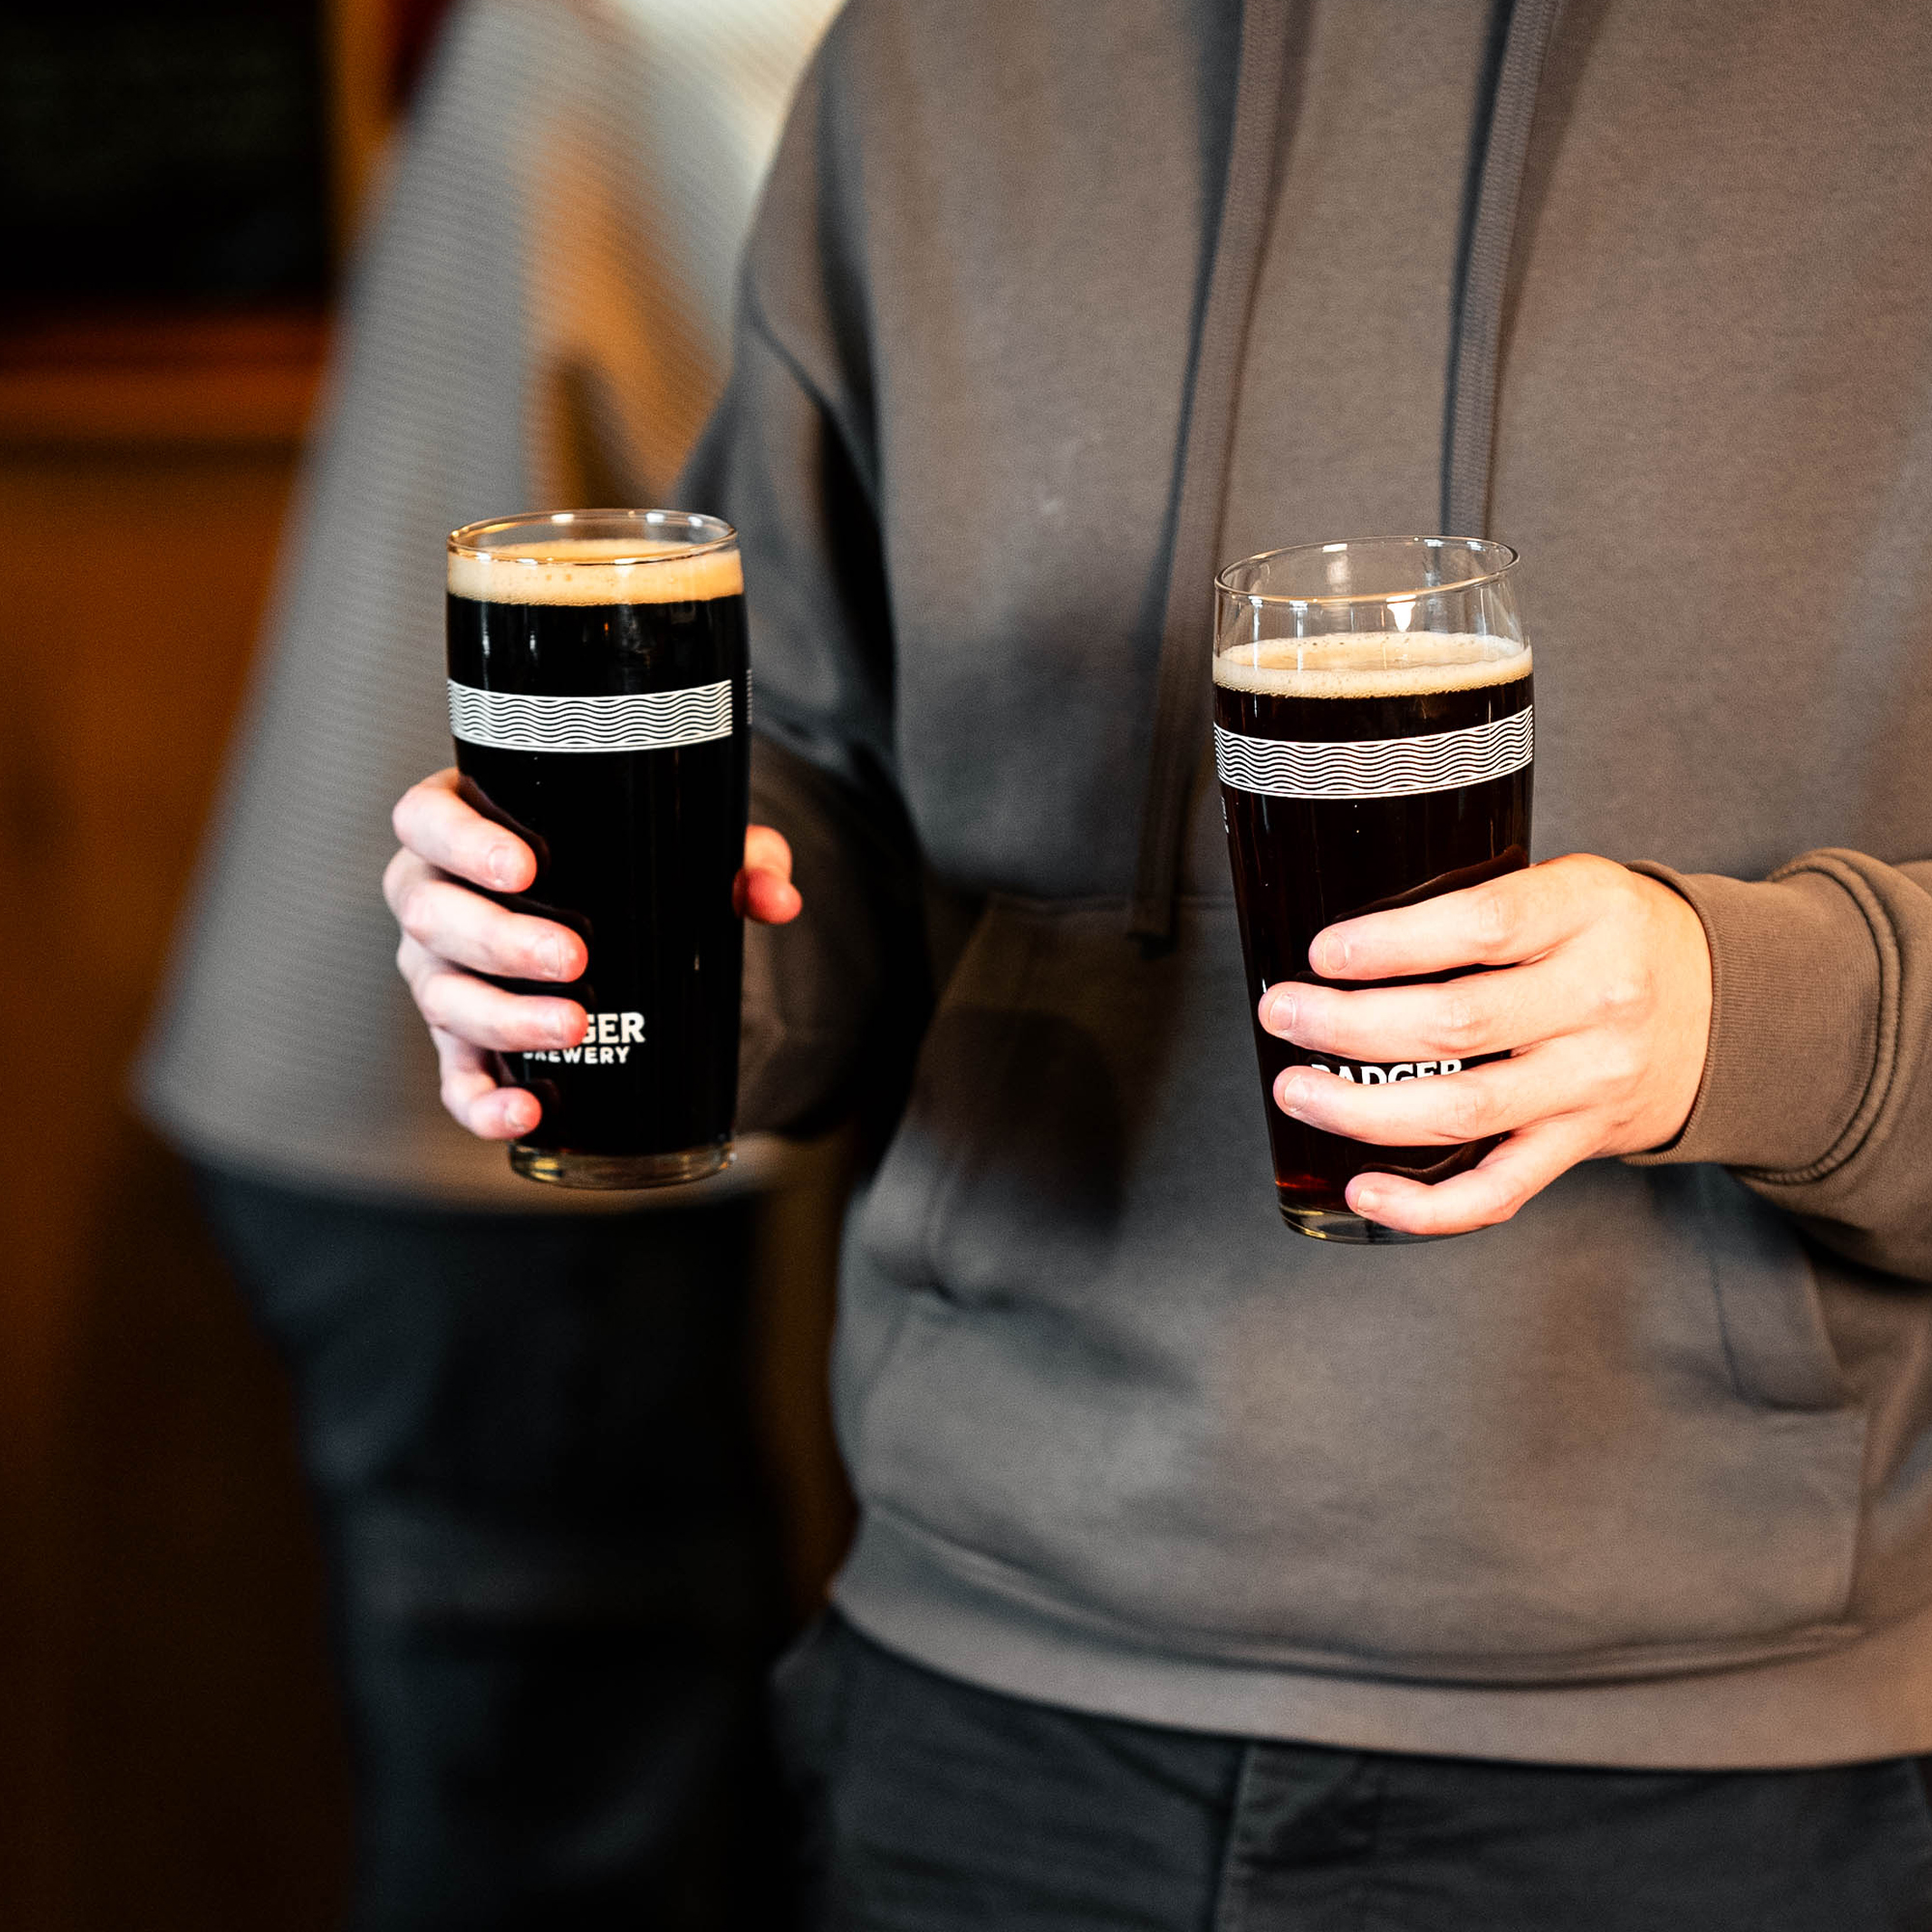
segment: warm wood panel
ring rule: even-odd
[[[281,468],[312,414],[326,329],[317,312],[298,310],[231,315],[63,318],[12,327],[0,333],[0,445],[12,452],[15,472],[54,481],[61,465],[19,471],[20,456],[32,449],[71,454],[81,448],[190,447],[203,452],[255,446],[269,451]]]
[[[178,1164],[127,1120],[120,1098],[250,651],[295,459],[296,382],[314,382],[313,329],[309,354],[232,357],[228,369],[273,366],[289,386],[273,417],[195,440],[193,412],[234,402],[206,357],[101,355],[99,367],[10,355],[0,390],[0,1010],[7,1012],[6,1100],[14,1130],[0,1176],[0,1920],[24,1932],[320,1932],[333,1922],[346,1862],[344,1756],[324,1665],[319,1567],[291,1449],[283,1385],[200,1231]],[[33,385],[99,380],[94,409],[29,428],[19,400]]]

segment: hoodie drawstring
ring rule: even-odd
[[[1155,945],[1173,938],[1179,851],[1194,766],[1206,729],[1206,694],[1212,625],[1211,581],[1216,570],[1236,412],[1252,310],[1274,196],[1291,33],[1292,0],[1247,0],[1243,8],[1233,130],[1208,291],[1184,402],[1182,455],[1171,548],[1146,796],[1128,932]]]
[[[1241,372],[1280,164],[1289,59],[1291,0],[1248,0],[1243,11],[1234,125],[1208,294],[1189,381],[1146,792],[1128,935],[1155,951],[1173,940],[1187,810],[1196,765],[1208,737],[1213,595]],[[1560,0],[1501,0],[1507,19],[1453,298],[1442,465],[1442,533],[1486,536],[1504,298],[1537,95]]]

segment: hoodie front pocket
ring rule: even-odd
[[[1595,1161],[1571,1172],[1507,1225],[1454,1241],[1383,1249],[1342,1249],[1285,1230],[1274,1206],[1237,938],[1227,907],[1189,907],[1174,952],[1147,961],[1122,941],[1117,908],[993,908],[928,1041],[916,1103],[876,1184],[861,1232],[866,1259],[911,1299],[848,1436],[862,1496],[976,1579],[1126,1643],[1193,1657],[1456,1681],[1540,1682],[1685,1670],[1813,1649],[1843,1635],[1860,1523],[1864,1417],[1840,1391],[1794,1241],[1721,1178]]]
[[[1745,1400],[1773,1409],[1822,1410],[1843,1406],[1850,1394],[1824,1322],[1810,1260],[1787,1219],[1748,1191],[1724,1169],[1709,1165],[1653,1171],[1657,1187],[1698,1224],[1708,1254],[1725,1356],[1737,1391]]]
[[[1125,1160],[1123,1111],[1114,1069],[1089,1027],[1073,1017],[1031,1005],[1028,995],[1039,935],[1036,924],[993,905],[971,939],[923,1040],[905,1114],[872,1190],[859,1235],[872,1263],[899,1281],[960,1301],[998,1299],[1014,1285],[1005,1258],[1015,1248],[1028,1255],[1027,1281],[1091,1276],[1105,1268],[1119,1229]],[[997,1248],[982,1238],[989,1224],[1002,1230]]]

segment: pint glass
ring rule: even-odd
[[[695,1179],[730,1160],[736,1090],[743,931],[732,901],[749,814],[749,682],[743,583],[735,531],[715,518],[658,510],[530,514],[467,526],[448,538],[447,652],[449,711],[458,765],[474,804],[528,841],[539,872],[526,893],[493,895],[503,905],[573,927],[588,946],[587,972],[575,983],[499,981],[517,992],[561,993],[583,1004],[591,1024],[580,1047],[503,1054],[509,1078],[540,1099],[540,1124],[509,1150],[512,1168],[534,1180],[589,1188],[639,1187]]]
[[[1318,981],[1307,960],[1310,941],[1328,924],[1475,885],[1528,864],[1533,753],[1532,664],[1509,577],[1517,554],[1501,544],[1447,537],[1397,537],[1287,548],[1235,563],[1218,577],[1213,711],[1215,754],[1253,1009],[1268,987],[1284,980]],[[1262,1030],[1254,1024],[1280,1210],[1292,1228],[1321,1238],[1364,1243],[1410,1239],[1353,1214],[1344,1197],[1350,1179],[1374,1170],[1433,1183],[1474,1166],[1495,1142],[1417,1148],[1378,1147],[1347,1140],[1293,1122],[1273,1103],[1273,1081],[1288,1065],[1313,1065],[1343,1080],[1370,1084],[1454,1076],[1474,1062],[1419,1059],[1384,1065],[1354,1064],[1296,1047]]]

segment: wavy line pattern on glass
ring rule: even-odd
[[[1221,782],[1243,791],[1280,797],[1321,800],[1370,799],[1447,790],[1507,776],[1529,764],[1533,756],[1533,705],[1486,724],[1424,736],[1362,741],[1321,742],[1265,739],[1214,727],[1216,766]]]
[[[536,753],[644,752],[690,746],[728,737],[732,728],[732,693],[729,679],[670,692],[608,696],[554,696],[491,692],[448,681],[450,724],[454,736],[470,744],[500,750]]]

